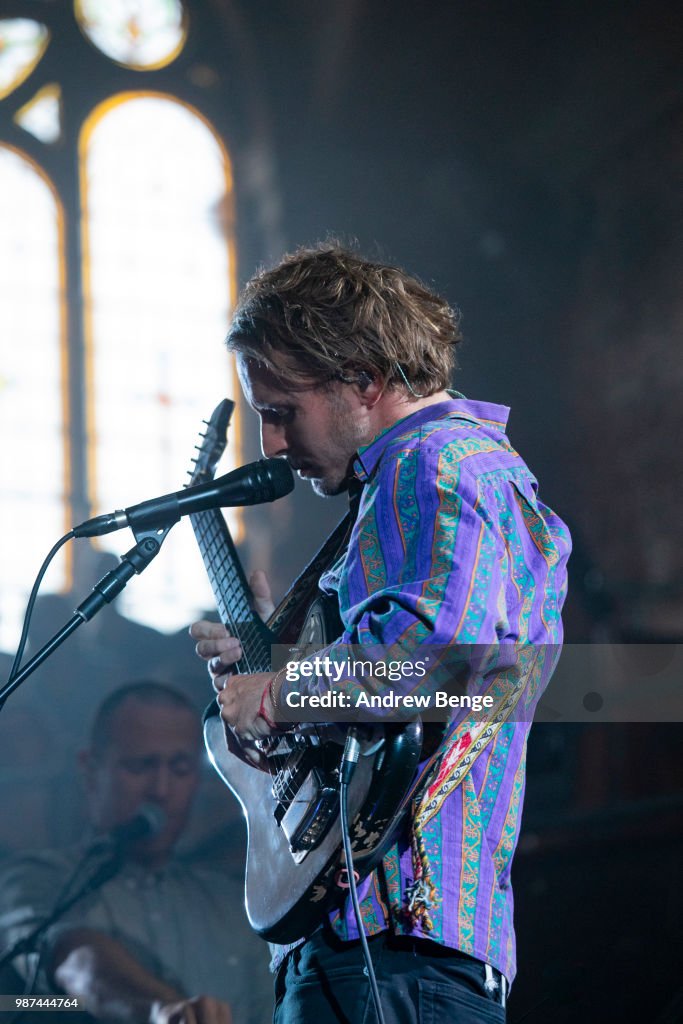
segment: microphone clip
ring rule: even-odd
[[[108,572],[95,584],[91,593],[76,609],[75,613],[84,621],[89,621],[105,604],[110,603],[118,596],[132,577],[142,572],[158,554],[164,540],[171,529],[171,525],[156,529],[145,529],[132,527],[137,542],[135,546],[121,556],[120,564]]]

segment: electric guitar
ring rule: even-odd
[[[269,941],[288,943],[308,934],[328,909],[343,901],[349,886],[343,857],[339,810],[339,767],[346,733],[341,726],[301,724],[277,736],[264,749],[268,771],[257,768],[247,761],[238,739],[222,720],[215,700],[204,714],[204,740],[213,765],[242,805],[248,828],[245,893],[246,910],[252,927]],[[324,600],[313,601],[307,611],[286,598],[265,625],[251,609],[251,593],[221,510],[211,509],[190,516],[221,619],[231,634],[239,638],[243,652],[235,672],[262,672],[271,670],[271,644],[292,643],[292,629],[297,628],[297,651],[319,649],[341,634],[337,616]],[[419,719],[408,723],[388,723],[359,728],[361,754],[350,785],[348,802],[354,874],[360,880],[368,875],[390,846],[414,795],[416,770],[422,748],[422,725]],[[226,444],[226,432],[234,403],[224,399],[207,422],[191,475],[192,486],[211,480]]]

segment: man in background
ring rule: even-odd
[[[81,898],[58,922],[51,926],[35,952],[14,962],[25,979],[35,975],[37,991],[63,993],[79,999],[79,1005],[98,1020],[176,1024],[265,1024],[272,1016],[271,982],[268,975],[266,946],[250,930],[243,908],[242,880],[185,862],[173,857],[173,849],[185,829],[201,774],[201,731],[196,712],[185,696],[165,685],[141,681],[118,690],[104,701],[95,716],[88,750],[81,754],[90,822],[95,834],[95,846],[87,843],[81,849],[22,855],[6,862],[0,869],[0,947],[7,949],[49,914],[73,871],[75,886],[90,875],[106,857],[118,854],[122,863],[115,875],[92,893]]]

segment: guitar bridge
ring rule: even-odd
[[[280,823],[289,806],[298,795],[299,790],[304,781],[315,765],[317,754],[315,749],[306,741],[290,752],[286,758],[281,759],[281,765],[273,779],[272,788],[272,796],[278,802],[275,812],[276,822]],[[275,763],[275,758],[271,758],[271,764]]]

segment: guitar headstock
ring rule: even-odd
[[[192,459],[193,467],[188,473],[190,477],[190,485],[195,485],[213,479],[216,467],[225,449],[227,442],[227,431],[235,403],[228,399],[223,399],[215,409],[211,416],[209,421],[203,420],[207,430],[200,432],[200,443],[194,446],[198,453],[196,457]]]

